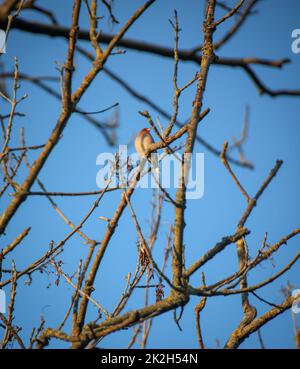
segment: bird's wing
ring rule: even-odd
[[[150,145],[154,143],[154,141],[151,135],[149,133],[144,135],[143,136],[141,142],[142,149],[144,153],[146,152]]]
[[[142,140],[142,135],[143,134],[139,133],[136,138],[135,141],[135,146],[136,150],[139,155],[143,155]]]

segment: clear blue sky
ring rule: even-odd
[[[269,243],[273,243],[299,226],[300,186],[299,164],[300,114],[299,98],[260,96],[249,78],[239,69],[213,66],[209,75],[204,107],[211,107],[211,112],[199,129],[198,134],[220,150],[224,141],[240,135],[246,104],[251,108],[249,135],[244,148],[247,159],[254,163],[255,171],[233,168],[250,194],[254,194],[278,159],[283,159],[284,165],[259,202],[247,224],[251,232],[248,241],[250,256],[254,257],[267,230]],[[300,27],[300,2],[293,0],[259,1],[257,15],[249,18],[242,29],[220,52],[219,56],[256,57],[273,59],[290,58],[292,62],[281,70],[258,67],[254,68],[264,82],[272,88],[300,89],[300,54],[296,55],[291,52],[291,31]],[[205,193],[202,199],[189,201],[186,219],[185,241],[188,265],[224,236],[234,233],[236,224],[247,205],[218,158],[197,144],[196,151],[205,153]],[[98,169],[95,163],[97,155],[104,151],[114,152],[115,148],[108,147],[102,135],[74,113],[59,143],[39,176],[49,191],[86,191],[96,189],[95,179]],[[181,29],[180,48],[189,48],[201,43],[201,26],[203,18],[203,1],[159,0],[135,24],[125,36],[173,47],[173,33],[168,20],[177,8]],[[7,229],[4,246],[29,225],[33,229],[14,255],[17,268],[22,269],[46,251],[50,241],[60,242],[70,230],[53,209],[46,198],[31,197],[20,209]],[[57,327],[69,305],[72,288],[62,280],[58,289],[54,284],[55,276],[35,273],[31,287],[24,285],[25,279],[20,280],[16,301],[15,322],[23,327],[23,337],[29,336],[31,328],[39,325],[41,314],[45,317],[48,326]],[[128,50],[126,54],[111,57],[107,65],[137,89],[171,114],[173,60]],[[126,274],[135,268],[137,234],[133,222],[127,209],[109,247],[95,283],[96,292],[92,296],[110,310],[115,306],[124,287]],[[12,31],[3,60],[6,70],[12,70],[14,56],[18,56],[20,71],[36,76],[45,75],[58,76],[55,62],[64,63],[67,45],[66,40]],[[116,102],[120,102],[120,127],[117,132],[119,144],[127,144],[145,123],[137,111],[148,109],[154,117],[158,114],[144,104],[134,99],[102,73],[96,79],[79,105],[87,112],[104,108]],[[28,145],[44,143],[55,123],[60,111],[59,102],[29,83],[22,82],[21,93],[28,93],[29,97],[19,108],[28,116],[15,120],[15,133],[24,125]],[[210,298],[201,318],[204,342],[209,347],[216,347],[216,339],[222,346],[241,318],[240,297]],[[155,319],[149,341],[149,348],[197,348],[193,307],[199,300],[193,297],[184,312],[181,324],[183,331],[179,332],[174,322],[172,312]],[[294,348],[291,314],[289,310],[261,330],[267,348]],[[274,274],[299,251],[299,239],[295,238],[282,248],[274,258],[256,269],[249,277],[250,283],[260,281]],[[231,245],[204,270],[208,284],[235,272],[237,266],[235,246]],[[91,238],[101,239],[105,225],[96,218],[101,216],[111,217],[118,203],[119,193],[106,197],[84,229]],[[93,203],[94,197],[79,198],[55,198],[56,202],[75,224],[81,220]],[[271,286],[257,292],[272,303],[280,303],[283,297],[279,289],[289,281],[300,289],[299,264]],[[64,270],[73,275],[80,259],[86,255],[87,249],[79,237],[75,236],[66,246],[63,256]],[[148,234],[149,224],[151,191],[137,191],[132,200],[145,234]],[[70,25],[72,1],[57,1],[44,0],[42,5],[55,11],[60,24]],[[170,205],[166,204],[163,214],[163,222],[153,256],[160,261],[166,241],[166,236],[173,213]],[[101,348],[126,348],[133,330],[125,330],[109,336],[102,341]],[[122,25],[143,1],[115,1],[115,15]],[[179,65],[179,83],[184,84],[199,70],[196,64],[186,62]],[[180,105],[180,117],[183,121],[190,116],[194,87],[184,95]],[[77,55],[74,88],[78,85],[89,68],[89,62]],[[127,308],[141,307],[143,303],[143,291],[137,291]],[[249,348],[260,347],[255,333],[240,347]],[[24,11],[22,17],[47,22],[46,18]],[[260,314],[268,310],[268,306],[251,297]],[[113,28],[104,19],[103,30],[115,32],[119,26]],[[231,23],[221,26],[215,35],[217,40]],[[83,29],[88,27],[85,8],[80,24]],[[97,312],[94,307],[90,307],[87,320],[92,320]],[[200,276],[198,272],[190,282],[200,283]],[[16,133],[13,138],[14,145],[19,146],[19,138]],[[50,347],[62,347],[61,342],[53,341]],[[108,112],[100,118],[109,118],[112,113]],[[81,42],[82,47],[90,48],[86,42]],[[1,211],[7,204],[2,199]],[[1,102],[2,109],[9,108]],[[52,284],[50,288],[46,288],[50,280]],[[237,1],[228,1],[233,6]],[[161,117],[162,124],[167,122]]]

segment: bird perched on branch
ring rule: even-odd
[[[150,128],[143,128],[139,133],[136,138],[135,141],[135,147],[137,152],[140,156],[142,158],[146,156],[146,153],[149,148],[154,142],[153,138],[150,133]],[[148,160],[151,164],[156,172],[159,173],[159,169],[158,162],[157,154],[158,153],[155,152],[151,153],[151,158],[148,157]]]

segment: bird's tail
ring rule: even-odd
[[[160,169],[158,163],[158,158],[157,153],[152,153],[151,156],[151,164],[155,172],[158,174],[160,173]]]

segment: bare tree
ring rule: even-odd
[[[225,142],[222,149],[214,146],[203,139],[198,132],[200,122],[204,121],[211,110],[202,105],[210,71],[213,65],[242,70],[261,93],[274,97],[300,97],[300,90],[274,89],[267,86],[256,73],[254,67],[260,65],[270,68],[282,68],[289,60],[269,60],[258,58],[231,58],[218,56],[219,50],[239,31],[248,17],[256,16],[257,0],[238,0],[232,8],[225,3],[214,0],[205,0],[205,15],[202,30],[202,43],[189,50],[179,48],[179,35],[180,29],[177,12],[170,22],[174,33],[174,48],[126,38],[126,33],[156,0],[148,0],[122,25],[116,34],[107,34],[99,30],[99,8],[105,11],[112,24],[119,24],[113,8],[113,1],[99,0],[74,0],[70,28],[57,23],[57,16],[34,0],[5,0],[0,7],[0,27],[6,30],[6,41],[14,38],[13,30],[50,36],[54,38],[67,39],[68,48],[64,63],[58,66],[58,76],[37,76],[23,73],[15,57],[13,71],[1,71],[1,99],[10,105],[10,112],[0,115],[3,141],[0,157],[3,179],[0,195],[5,201],[0,220],[0,232],[2,239],[0,258],[0,288],[11,286],[7,316],[1,313],[2,347],[43,348],[57,339],[74,348],[95,348],[108,334],[133,327],[133,334],[128,347],[138,344],[143,348],[147,347],[149,335],[155,318],[170,311],[174,311],[174,320],[179,328],[184,309],[193,295],[200,299],[195,308],[195,326],[200,348],[206,347],[201,328],[200,317],[210,298],[240,294],[243,317],[237,327],[233,327],[225,348],[237,348],[248,337],[257,331],[262,348],[264,344],[260,331],[267,323],[292,307],[296,300],[289,291],[279,305],[263,299],[258,292],[262,287],[271,284],[289,270],[300,259],[300,252],[274,275],[255,284],[248,283],[248,278],[264,261],[269,260],[291,239],[300,233],[300,227],[296,228],[275,243],[269,244],[266,234],[254,257],[250,257],[247,238],[251,231],[245,226],[255,207],[280,170],[283,162],[278,160],[252,196],[235,173],[235,168],[251,169],[255,166],[245,157],[243,146],[248,134],[249,108],[246,112],[241,139],[233,138],[232,146]],[[145,235],[140,218],[131,200],[141,179],[145,174],[145,157],[140,163],[126,185],[112,186],[113,178],[120,174],[122,167],[131,167],[130,161],[123,162],[117,153],[111,165],[111,171],[105,187],[98,190],[77,192],[49,192],[39,176],[74,115],[78,114],[97,129],[109,145],[115,146],[118,124],[117,103],[91,112],[81,108],[81,101],[98,74],[104,74],[136,99],[169,122],[164,128],[159,120],[155,122],[148,110],[140,111],[141,119],[153,129],[157,140],[148,148],[146,157],[161,149],[165,155],[185,154],[186,160],[181,161],[178,187],[175,197],[158,182],[147,216],[150,222],[149,236]],[[197,142],[220,159],[245,201],[245,208],[232,235],[225,235],[204,254],[199,250],[198,260],[186,259],[185,229],[187,202],[187,178],[191,170],[191,161]],[[55,284],[61,288],[61,280],[65,281],[73,290],[67,311],[54,328],[43,317],[39,327],[33,328],[30,337],[25,337],[20,326],[15,325],[15,304],[22,279],[27,278],[29,286],[37,271],[55,274]],[[123,76],[117,75],[106,66],[107,61],[117,53],[122,57],[123,49],[130,49],[173,59],[173,112],[168,112],[130,85]],[[31,230],[30,226],[7,241],[5,230],[13,228],[19,208],[38,196],[48,199],[53,208],[71,229],[59,242],[50,241],[46,252],[28,263],[25,268],[19,269],[14,256]],[[128,272],[124,288],[114,309],[107,309],[105,300],[100,302],[95,298],[96,280],[120,221],[124,217],[129,217],[134,224],[137,240],[136,269]],[[18,133],[14,124],[16,118],[24,115],[20,109],[27,95],[19,96],[19,85],[25,80],[62,104],[53,129],[46,142],[33,145],[26,145],[24,128],[21,130],[19,146],[11,145],[12,137],[16,141]],[[210,284],[202,269],[231,244],[235,244],[238,264],[236,272]],[[95,211],[103,199],[111,196],[119,192],[119,201],[111,217],[100,216],[106,227],[100,239],[94,240],[84,229],[88,220],[96,216]],[[96,196],[87,212],[78,223],[73,222],[55,202],[54,197],[83,197]],[[75,235],[81,237],[88,246],[84,259],[74,260],[72,276],[66,272],[63,264],[65,250]],[[158,239],[163,217],[162,210],[165,205],[172,206],[174,217],[164,241],[165,250],[161,261],[154,257],[153,248]],[[192,86],[196,88],[189,120],[183,122],[179,121],[180,98]],[[179,86],[178,78],[179,62],[195,62],[199,70],[185,85]],[[76,89],[73,82],[74,73],[81,67],[74,62],[76,55],[81,55],[91,62],[91,66]],[[144,306],[127,309],[128,303],[139,288],[145,291]],[[214,32],[233,16],[236,20],[221,39],[215,41]],[[49,18],[49,23],[33,22],[24,18],[28,10]],[[269,310],[259,316],[250,295],[270,306]],[[89,30],[80,29],[79,22],[81,12],[89,14]],[[98,116],[110,109],[116,109],[111,122],[103,122]],[[90,305],[96,306],[97,312],[92,321],[88,321],[87,312]],[[202,271],[202,281],[198,285],[190,282],[192,276]],[[293,315],[297,344],[299,348],[299,330]],[[88,51],[78,41],[90,43],[93,51]],[[151,305],[149,297],[154,290],[156,302]],[[216,20],[216,8],[225,15]],[[21,168],[28,170],[25,177],[19,176]],[[9,255],[13,258],[11,266],[6,263]],[[32,190],[33,185],[39,185],[40,191]],[[170,272],[166,267],[171,260]],[[32,163],[28,155],[35,157]]]

